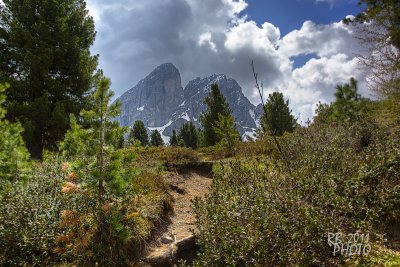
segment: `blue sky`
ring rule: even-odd
[[[360,8],[357,4],[357,1],[351,0],[315,1],[317,0],[247,0],[248,6],[243,13],[247,14],[249,18],[255,21],[259,24],[268,21],[279,27],[282,35],[285,35],[293,30],[301,27],[304,21],[309,20],[319,24],[328,24],[339,21],[348,15],[355,15],[360,12]]]
[[[366,91],[364,85],[365,77],[359,66],[356,56],[361,49],[355,37],[354,27],[341,23],[342,19],[348,15],[356,15],[360,10],[355,0],[112,0],[87,0],[90,13],[94,17],[98,34],[92,51],[100,55],[100,66],[113,83],[113,89],[118,96],[134,86],[157,66],[166,62],[172,63],[180,70],[183,88],[191,79],[217,74],[224,74],[237,80],[246,96],[255,104],[259,103],[257,91],[254,87],[254,80],[250,67],[250,60],[254,58],[259,76],[265,86],[265,95],[274,91],[281,91],[290,101],[290,105],[297,117],[304,121],[313,116],[317,102],[332,102],[335,85],[345,83],[352,77],[358,79],[362,95]]]
[[[349,15],[355,15],[360,12],[360,8],[357,4],[358,1],[354,0],[339,0],[327,1],[305,0],[279,0],[275,1],[267,0],[247,0],[248,8],[242,13],[259,24],[260,25],[266,21],[270,22],[280,29],[281,35],[285,35],[292,31],[301,27],[305,21],[309,20],[319,24],[330,24],[339,21]],[[295,68],[301,67],[309,60],[316,56],[313,54],[293,57]]]

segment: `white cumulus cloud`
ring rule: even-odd
[[[362,73],[357,69],[358,65],[355,56],[360,50],[352,28],[339,22],[323,26],[307,20],[300,29],[296,29],[282,37],[278,26],[265,21],[260,25],[243,15],[248,3],[244,0],[116,0],[88,0],[88,7],[95,20],[98,33],[93,52],[100,54],[100,66],[113,81],[113,89],[120,95],[133,86],[157,66],[165,62],[170,62],[176,65],[181,72],[183,84],[199,76],[206,76],[216,73],[223,73],[236,79],[242,87],[246,96],[255,104],[259,102],[254,86],[254,82],[249,62],[254,59],[259,77],[263,81],[266,93],[276,90],[281,91],[290,99],[291,107],[298,118],[304,121],[313,115],[317,101],[327,102],[332,100],[335,84],[347,82],[353,76],[362,81],[364,80]],[[316,55],[302,67],[294,68],[294,59],[301,55]]]
[[[279,51],[289,57],[304,54],[316,54],[321,57],[333,55],[339,53],[345,53],[354,56],[359,50],[359,44],[355,41],[353,27],[339,22],[327,25],[317,25],[310,21],[306,21],[299,30],[295,30],[283,37],[280,43]]]

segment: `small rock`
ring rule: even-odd
[[[161,238],[161,242],[164,244],[169,244],[174,242],[174,239],[172,237],[168,236],[164,236]]]

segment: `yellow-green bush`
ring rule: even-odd
[[[145,169],[152,168],[154,172],[161,171],[165,166],[176,165],[185,165],[199,160],[199,154],[194,150],[190,148],[180,147],[130,147],[123,150],[125,157],[133,156],[131,157],[136,160],[132,161],[132,163],[136,168],[141,169]]]

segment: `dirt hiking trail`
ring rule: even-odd
[[[170,223],[159,236],[150,246],[144,261],[149,266],[174,266],[179,259],[187,259],[193,258],[195,251],[195,239],[193,232],[195,225],[195,216],[193,212],[192,200],[197,197],[203,197],[210,187],[212,182],[211,175],[194,171],[190,171],[180,174],[172,174],[166,178],[171,185],[171,193],[174,199],[174,213],[170,218]]]

